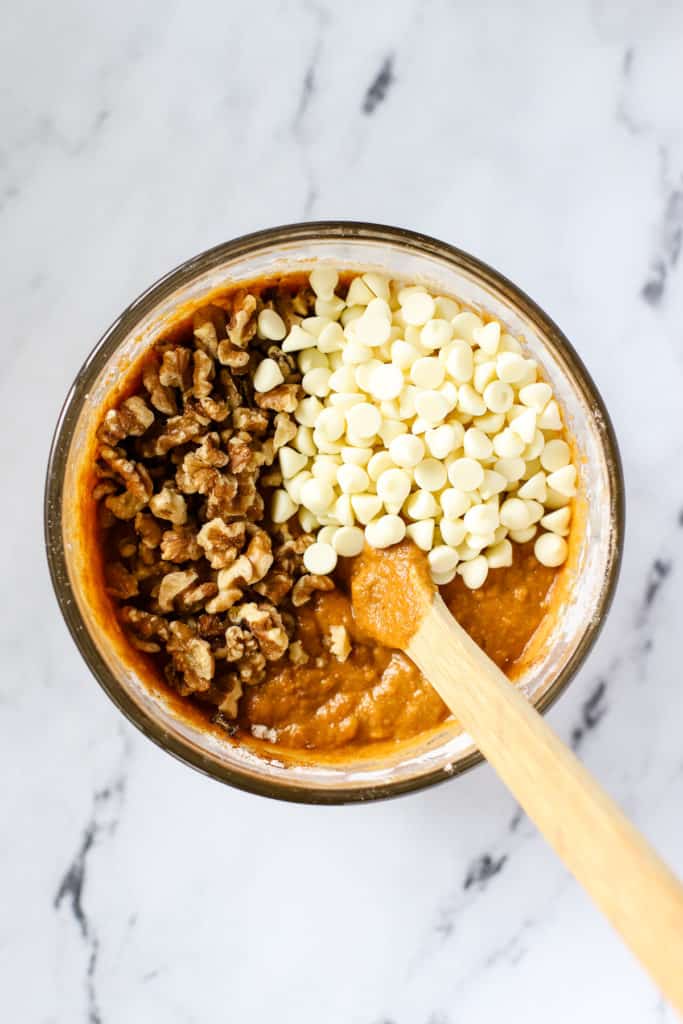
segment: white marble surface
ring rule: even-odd
[[[302,218],[345,217],[406,225],[448,239],[493,263],[535,296],[571,336],[604,394],[621,440],[628,488],[629,523],[623,574],[610,620],[587,665],[549,718],[678,870],[683,872],[683,701],[679,651],[683,514],[681,402],[683,391],[683,137],[681,133],[683,9],[663,2],[493,3],[398,0],[362,5],[315,2],[98,4],[25,0],[3,22],[0,187],[2,344],[3,662],[1,695],[0,983],[6,1020],[43,1024],[297,1020],[298,1024],[459,1024],[473,1022],[673,1021],[656,991],[525,820],[512,827],[516,807],[488,768],[411,798],[359,808],[308,808],[265,801],[212,784],[156,749],[122,719],[89,676],[62,624],[48,581],[41,532],[42,479],[52,426],[74,373],[99,334],[136,293],[187,256],[242,232]]]

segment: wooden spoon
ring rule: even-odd
[[[387,646],[404,650],[434,687],[548,841],[679,1012],[683,1013],[683,886],[543,718],[453,618],[430,580],[426,556],[413,545],[407,542],[379,552],[368,548],[355,560],[350,581],[354,613],[361,629]]]

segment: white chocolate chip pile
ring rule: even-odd
[[[305,394],[294,414],[299,427],[294,440],[278,452],[283,485],[273,493],[271,516],[278,524],[297,514],[303,530],[318,532],[303,558],[309,573],[326,574],[334,569],[338,556],[354,556],[366,543],[379,549],[409,537],[427,553],[434,581],[440,585],[451,581],[457,572],[469,588],[482,587],[489,570],[512,564],[512,544],[535,540],[534,555],[545,566],[559,566],[566,560],[572,498],[576,492],[577,473],[563,431],[562,418],[550,385],[540,379],[538,363],[526,355],[519,342],[495,320],[486,321],[451,298],[431,295],[424,287],[391,282],[371,271],[352,278],[344,299],[336,294],[340,276],[334,269],[321,265],[309,275],[316,296],[315,315],[301,321],[285,336],[285,324],[273,310],[263,310],[258,321],[259,336],[282,343],[283,352],[297,353]],[[256,369],[254,384],[257,391],[272,389],[283,381],[276,361],[266,358]]]

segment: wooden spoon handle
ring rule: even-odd
[[[459,720],[571,872],[597,904],[678,1011],[683,1013],[683,886],[605,792],[523,696],[455,621],[438,594],[406,651]]]

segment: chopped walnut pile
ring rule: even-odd
[[[133,646],[157,658],[171,687],[210,706],[215,720],[232,732],[244,687],[263,682],[269,664],[287,656],[291,664],[304,664],[308,657],[296,635],[296,610],[316,593],[334,587],[331,578],[307,573],[302,556],[314,538],[301,530],[295,520],[264,528],[264,491],[282,484],[276,453],[298,432],[293,413],[303,393],[296,362],[256,331],[260,311],[273,310],[288,327],[313,312],[313,295],[307,287],[294,292],[283,284],[253,294],[242,289],[196,312],[184,335],[158,341],[146,361],[135,392],[105,413],[98,431],[97,483],[94,489],[104,540],[106,586]],[[253,370],[266,357],[278,364],[277,384],[269,390],[254,392]]]

